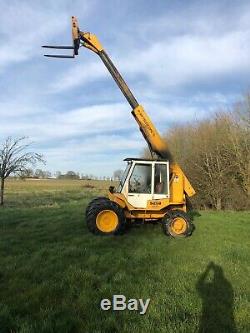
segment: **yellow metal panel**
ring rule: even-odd
[[[130,206],[127,201],[123,194],[119,193],[113,193],[109,192],[108,195],[110,200],[117,203],[121,208],[124,208],[129,205]]]
[[[185,193],[190,197],[194,195],[196,193],[192,186],[188,180],[184,173],[178,164],[174,163],[173,162],[170,166],[170,172],[172,176],[170,184],[170,189],[171,201],[182,202],[185,200],[184,195],[185,197]]]
[[[134,219],[134,218],[137,219],[159,219],[164,217],[166,213],[167,212],[148,212],[146,213],[142,211],[132,211],[132,212],[125,210],[125,214],[126,218],[131,219],[131,218]]]
[[[186,194],[190,197],[194,195],[196,193],[194,189],[189,181],[185,175],[184,176],[184,190]]]
[[[152,200],[148,200],[147,204],[147,208],[145,209],[150,210],[157,211],[167,207],[168,206],[170,202],[169,199],[154,199]]]
[[[88,40],[91,45],[89,46],[86,42],[86,46],[84,43],[84,47],[85,46],[95,52],[97,51],[95,50],[99,51],[102,51],[103,49],[102,45],[101,44],[96,36],[96,35],[93,34],[88,32],[84,33],[85,32],[81,32],[81,34],[84,38]],[[90,47],[93,46],[93,49]]]
[[[173,202],[182,203],[184,200],[184,189],[183,174],[181,170],[177,164],[172,164],[171,167],[171,171],[172,175],[170,183],[170,201]]]
[[[154,152],[159,152],[161,156],[162,155],[167,154],[168,150],[167,144],[165,142],[161,137],[152,122],[148,115],[145,112],[142,106],[140,105],[134,109],[132,113],[134,116],[146,139],[150,144]]]

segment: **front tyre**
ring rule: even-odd
[[[183,211],[179,210],[172,210],[174,211],[169,211],[167,215],[163,218],[162,223],[163,232],[168,236],[171,236],[175,238],[181,238],[191,236],[191,235],[194,230],[194,226],[191,221],[188,215],[188,214]]]
[[[114,202],[110,201],[108,198],[104,198],[100,197],[102,198],[97,198],[92,201],[88,206],[86,210],[86,220],[89,231],[95,234],[108,235],[115,235],[123,233],[125,228],[126,220],[122,208]]]

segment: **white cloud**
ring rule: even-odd
[[[44,155],[47,162],[46,168],[52,171],[60,170],[64,172],[71,170],[98,175],[107,175],[111,176],[115,169],[124,167],[123,159],[128,156],[137,157],[141,155],[142,151],[147,145],[139,130],[138,126],[130,113],[130,108],[125,104],[118,104],[98,105],[72,110],[62,114],[47,111],[44,115],[41,114],[35,118],[29,115],[25,118],[4,117],[4,121],[0,123],[0,139],[10,135],[18,136],[27,135],[35,144],[34,149]],[[145,108],[156,126],[163,134],[172,123],[177,123],[181,121],[187,121],[191,119],[204,117],[205,112],[198,109],[192,106],[188,107],[184,105],[174,104],[167,106],[164,104],[150,102],[145,104]]]
[[[124,57],[119,57],[119,66],[121,71],[127,76],[131,76],[136,80],[142,75],[148,78],[152,89],[174,87],[178,88],[191,83],[193,84],[202,80],[210,81],[211,79],[225,76],[234,72],[250,72],[250,30],[231,32],[222,35],[218,34],[213,36],[207,35],[182,35],[164,39],[160,42],[155,42],[146,49],[133,50]],[[104,65],[100,63],[100,59],[96,57],[95,61],[87,65],[83,64],[73,68],[59,76],[52,86],[57,91],[70,89],[80,85],[83,86],[91,82],[106,78],[111,80]]]
[[[52,140],[68,140],[74,137],[87,137],[91,135],[101,135],[108,132],[112,137],[112,133],[116,133],[120,131],[130,131],[139,132],[137,124],[130,112],[130,108],[125,104],[117,103],[115,104],[109,104],[89,106],[78,109],[74,109],[63,113],[47,109],[39,110],[38,115],[32,116],[28,115],[24,118],[15,118],[11,115],[6,114],[0,125],[0,135],[3,136],[16,134],[17,135],[27,135],[33,140],[37,142],[49,142]],[[161,126],[164,130],[174,122],[184,121],[194,117],[203,117],[206,110],[200,112],[197,107],[174,104],[169,105],[149,102],[145,104],[145,109],[155,124]]]
[[[142,150],[145,146],[142,138],[139,133],[134,134],[128,134],[126,137],[117,135],[98,135],[95,137],[86,137],[79,140],[71,140],[63,145],[58,145],[53,148],[48,148],[39,151],[43,154],[48,163],[47,167],[54,171],[58,169],[64,172],[72,169],[76,171],[95,174],[96,175],[107,175],[111,176],[115,169],[123,167],[124,163],[122,162],[124,158],[128,157],[127,155],[139,156]]]
[[[63,73],[59,75],[55,82],[50,85],[48,92],[56,93],[66,91],[75,87],[82,85],[83,86],[101,78],[108,76],[105,67],[100,63],[99,59],[94,59],[97,61],[91,62],[86,62],[78,57],[78,62],[72,62],[72,68]]]
[[[54,38],[63,32],[68,36],[70,42],[71,39],[70,30],[70,16],[68,13],[66,4],[62,3],[59,11],[58,4],[51,2],[47,4],[30,1],[23,2],[17,1],[12,1],[10,2],[1,3],[0,22],[1,20],[0,33],[1,38],[0,55],[0,70],[13,63],[21,62],[36,56],[41,57],[42,52],[41,45]],[[84,7],[81,12],[83,18],[90,6],[91,6],[89,2]]]
[[[0,123],[0,135],[10,135],[14,133],[21,135],[29,133],[28,134],[33,140],[42,142],[43,141],[56,140],[64,138],[68,138],[79,135],[78,136],[103,133],[104,132],[111,132],[128,128],[130,128],[130,121],[135,126],[133,119],[125,104],[107,104],[103,105],[95,105],[72,110],[62,113],[47,109],[44,113],[40,112],[32,117],[29,116],[25,117],[13,119],[12,114],[10,118],[6,112],[5,116]]]
[[[139,133],[133,134],[129,133],[126,137],[119,135],[99,135],[92,137],[87,136],[69,141],[63,144],[63,147],[58,146],[55,148],[49,148],[49,150],[44,151],[44,154],[51,157],[63,156],[63,155],[67,154],[67,158],[73,158],[73,156],[78,156],[87,154],[90,155],[107,154],[121,152],[129,150],[133,151],[142,149],[145,145],[143,139]]]

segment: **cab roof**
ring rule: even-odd
[[[168,162],[168,160],[164,159],[155,159],[139,158],[126,158],[122,161],[130,162],[131,161],[153,161],[151,162],[155,161],[164,162]]]

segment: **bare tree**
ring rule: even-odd
[[[26,178],[32,178],[34,176],[34,172],[33,169],[29,168],[28,169],[23,171],[24,172],[19,173],[19,177],[24,180]]]
[[[232,113],[232,123],[230,139],[232,146],[232,150],[234,157],[237,162],[238,172],[238,178],[244,191],[248,197],[249,200],[250,196],[250,93],[244,97],[244,100],[237,104],[234,109]]]
[[[34,178],[43,179],[50,178],[52,176],[51,172],[47,170],[37,169],[36,169],[34,173]]]
[[[198,121],[188,122],[171,128],[166,135],[167,142],[173,155],[185,172],[198,194],[192,199],[192,203],[198,208],[227,209],[249,209],[250,205],[250,98],[250,94],[243,97],[243,101],[228,109],[222,109],[208,118]]]
[[[3,205],[4,201],[4,193],[5,181],[10,175],[15,173],[20,175],[28,171],[30,165],[34,166],[38,162],[45,163],[42,155],[32,152],[27,152],[27,148],[29,147],[31,143],[25,143],[26,137],[22,137],[15,139],[8,137],[4,142],[0,148],[0,182],[1,180],[0,189],[0,205]]]
[[[36,169],[34,173],[34,177],[40,179],[45,178],[44,171],[41,169]]]

